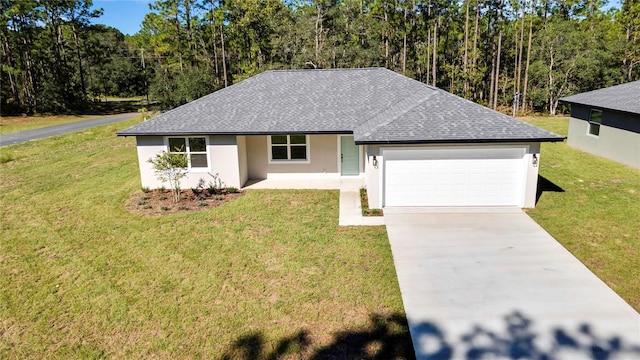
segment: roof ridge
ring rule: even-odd
[[[319,72],[342,71],[350,71],[369,70],[373,70],[386,69],[383,67],[360,67],[356,68],[333,68],[311,69],[272,69],[264,71],[263,73],[272,72],[312,72],[316,71]]]
[[[580,95],[586,95],[606,90],[614,90],[620,87],[631,85],[636,85],[636,82],[639,86],[640,84],[640,80],[635,80],[637,81],[632,81],[614,85],[607,87],[595,89],[575,94],[570,95],[562,98],[560,100],[569,98]]]
[[[381,111],[374,116],[360,124],[354,128],[354,133],[359,132],[363,129],[363,136],[368,137],[378,129],[389,124],[426,101],[437,93],[437,89],[427,94],[421,94],[422,89],[417,90],[417,91],[393,105]],[[406,107],[400,111],[395,110],[404,103],[410,103],[414,105]],[[390,113],[394,113],[394,115],[390,117],[384,116]],[[366,130],[362,128],[367,128]]]

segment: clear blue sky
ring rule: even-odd
[[[149,7],[150,0],[93,0],[93,8],[103,8],[104,12],[100,18],[94,19],[93,23],[104,24],[118,29],[125,34],[132,35],[139,31],[145,15],[150,12]],[[610,0],[607,7],[620,7],[621,0]]]
[[[93,0],[93,8],[103,8],[103,15],[92,22],[98,24],[104,24],[118,29],[125,34],[132,35],[139,31],[145,15],[150,12],[149,7],[150,0]]]

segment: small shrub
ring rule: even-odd
[[[222,196],[217,196],[213,199],[221,201],[222,200],[224,200],[224,197]]]
[[[148,196],[144,196],[140,199],[143,201],[146,201],[150,199],[150,197]]]
[[[161,210],[166,211],[170,210],[170,208],[165,206],[163,206],[162,205]]]
[[[149,193],[151,191],[149,187],[142,186],[144,187],[141,188],[143,193]]]
[[[152,209],[152,206],[147,204],[147,205],[144,206],[143,209]]]
[[[179,205],[178,210],[189,210],[189,207],[185,206],[180,206]]]
[[[137,204],[137,205],[142,206],[140,205],[145,205],[146,203],[146,201],[142,199],[138,201]]]
[[[160,193],[164,193],[166,191],[166,187],[163,185],[159,187],[158,186],[158,190]]]
[[[201,193],[199,194],[198,195],[198,200],[202,200],[201,201],[206,199],[207,198],[206,194],[202,193]]]
[[[207,185],[207,191],[212,195],[217,194],[224,186],[224,182],[222,182],[221,177],[220,179],[219,173],[213,174],[209,173],[209,174],[212,178],[212,179]]]
[[[147,162],[152,163],[157,179],[163,182],[168,181],[171,188],[174,202],[176,203],[180,201],[180,195],[181,191],[180,182],[187,174],[188,158],[182,153],[172,153],[163,151],[157,154],[156,154],[154,158],[150,158]]]
[[[208,207],[209,205],[209,204],[205,202],[201,202],[197,205],[200,207]]]
[[[205,184],[205,180],[202,178],[200,178],[196,187],[194,188],[192,188],[193,193],[197,195],[202,193],[204,190],[206,186]]]
[[[165,200],[168,198],[165,196],[161,196],[160,195],[159,200]]]
[[[235,187],[227,187],[226,189],[228,193],[238,193],[239,191],[239,189]]]

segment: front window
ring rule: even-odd
[[[589,130],[588,130],[590,135],[599,136],[600,128],[602,120],[602,111],[600,110],[595,109],[591,109],[589,121]]]
[[[270,161],[293,161],[304,162],[308,161],[308,139],[306,135],[271,135],[269,147],[270,151]]]
[[[168,137],[169,152],[172,153],[183,154],[187,156],[189,168],[208,168],[208,164],[206,148],[206,137]]]

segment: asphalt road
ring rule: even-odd
[[[0,147],[5,146],[23,143],[29,141],[73,132],[93,127],[104,125],[121,121],[131,119],[140,115],[139,113],[124,113],[126,114],[121,114],[64,124],[7,134],[0,135]]]

